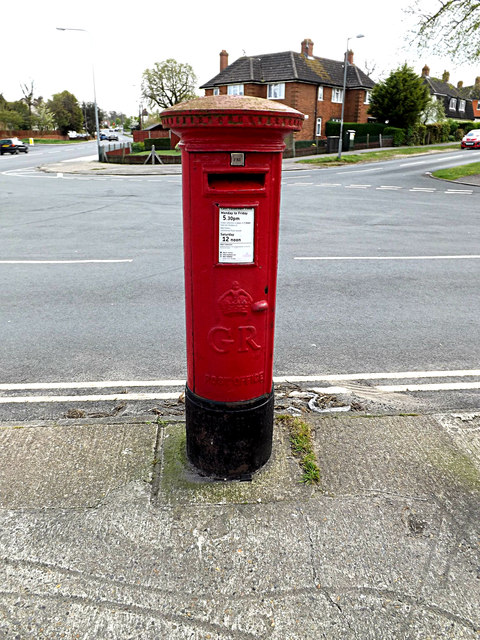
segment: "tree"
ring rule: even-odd
[[[83,102],[81,108],[83,115],[83,119],[85,128],[87,132],[91,137],[95,136],[96,129],[95,106],[95,102]],[[101,124],[105,118],[105,112],[97,106],[98,113],[99,125],[101,128]]]
[[[189,64],[183,63],[179,63],[173,59],[169,59],[160,63],[155,63],[153,69],[147,69],[143,72],[142,81],[142,95],[148,102],[151,107],[157,106],[163,109],[174,105],[178,103],[195,97],[194,89],[197,81],[193,68]]]
[[[391,73],[386,80],[375,85],[371,95],[369,113],[382,122],[387,122],[392,126],[402,128],[413,126],[419,119],[420,114],[426,107],[429,101],[429,92],[422,80],[411,68],[405,64]]]
[[[33,114],[32,119],[34,126],[41,132],[54,130],[55,126],[55,122],[53,113],[49,110],[46,104],[42,100],[36,107]]]
[[[0,129],[9,130],[22,129],[23,118],[21,114],[14,110],[6,108],[0,108]]]
[[[430,96],[430,98],[425,108],[421,113],[419,118],[421,123],[424,124],[444,122],[446,118],[445,110],[442,102],[438,100],[434,96]]]
[[[62,92],[54,95],[47,103],[48,109],[53,113],[57,127],[58,127],[63,135],[66,135],[69,130],[80,130],[83,126],[83,114],[74,95],[67,91]]]
[[[24,101],[28,108],[29,115],[30,121],[32,117],[32,107],[34,103],[34,84],[33,79],[30,84],[29,88],[27,84],[21,84],[21,89],[24,96],[22,100]]]
[[[438,0],[439,6],[436,11],[426,13],[419,8],[419,4],[409,12],[417,16],[419,23],[414,35],[420,49],[427,49],[437,54],[448,55],[453,59],[474,62],[480,57],[480,3],[476,0]]]

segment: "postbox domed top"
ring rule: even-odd
[[[273,112],[294,115],[299,117],[303,120],[303,114],[283,103],[271,100],[249,96],[217,95],[219,96],[208,96],[197,98],[179,103],[163,111],[161,115],[166,115],[171,112],[179,112],[186,113],[203,111],[212,112],[239,111]]]
[[[224,135],[233,130],[257,130],[270,131],[273,136],[275,131],[283,138],[288,132],[300,130],[305,116],[300,112],[280,102],[248,96],[238,96],[220,95],[218,96],[208,96],[194,99],[177,104],[165,110],[161,114],[162,124],[182,137],[183,141],[198,135],[203,131],[205,136],[207,131],[222,130]]]

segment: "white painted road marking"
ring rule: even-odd
[[[77,260],[0,260],[0,264],[7,264],[11,265],[22,264],[30,264],[34,265],[53,264],[57,265],[60,264],[86,264],[131,263],[133,262],[133,259],[79,259]]]
[[[162,400],[177,399],[182,392],[170,393],[152,393],[124,394],[120,393],[115,395],[89,395],[67,396],[28,396],[20,397],[16,396],[8,397],[0,397],[0,404],[8,404],[12,403],[16,404],[23,403],[27,404],[38,403],[60,403],[83,402],[96,402],[109,401],[128,400],[132,401],[149,400]]]
[[[184,391],[185,381],[177,379],[167,379],[165,380],[138,380],[33,383],[0,383],[0,390],[8,392],[34,390],[96,389],[118,388],[119,392],[108,394],[62,395],[0,396],[0,404],[22,404],[95,402],[114,401],[178,400]],[[282,376],[274,377],[274,384],[297,383],[336,382],[380,380],[391,380],[437,378],[455,378],[480,377],[480,369],[465,370],[445,370],[359,373],[347,374],[323,374],[304,376]],[[463,380],[454,382],[436,383],[415,383],[384,385],[374,385],[370,389],[389,393],[414,391],[431,392],[480,389],[480,381],[467,382]],[[354,390],[336,385],[316,388],[315,392],[325,394],[353,394]],[[155,387],[169,388],[169,391],[131,393],[122,391],[134,387],[150,388]]]
[[[35,390],[86,389],[101,388],[99,389],[114,388],[143,387],[170,387],[185,386],[185,380],[172,379],[174,380],[126,381],[96,381],[74,382],[35,383],[26,383],[0,384],[0,390],[14,391],[17,390]]]
[[[295,260],[329,261],[342,260],[348,261],[363,260],[376,260],[380,261],[385,260],[406,260],[404,261],[413,260],[435,260],[480,259],[480,255],[446,255],[444,256],[304,256],[294,257]]]

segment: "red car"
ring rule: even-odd
[[[461,142],[461,149],[470,148],[480,148],[480,129],[475,129],[467,133],[463,138]]]

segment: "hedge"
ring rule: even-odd
[[[154,146],[156,151],[167,149],[170,149],[170,138],[146,138],[144,141],[145,150],[151,150],[151,147]]]
[[[356,123],[344,122],[343,127],[344,131],[349,130],[355,130],[357,134],[361,136],[374,135],[378,136],[383,133],[386,126],[385,124],[377,123]],[[334,121],[328,121],[326,124],[326,136],[338,136],[340,132],[340,122]]]

